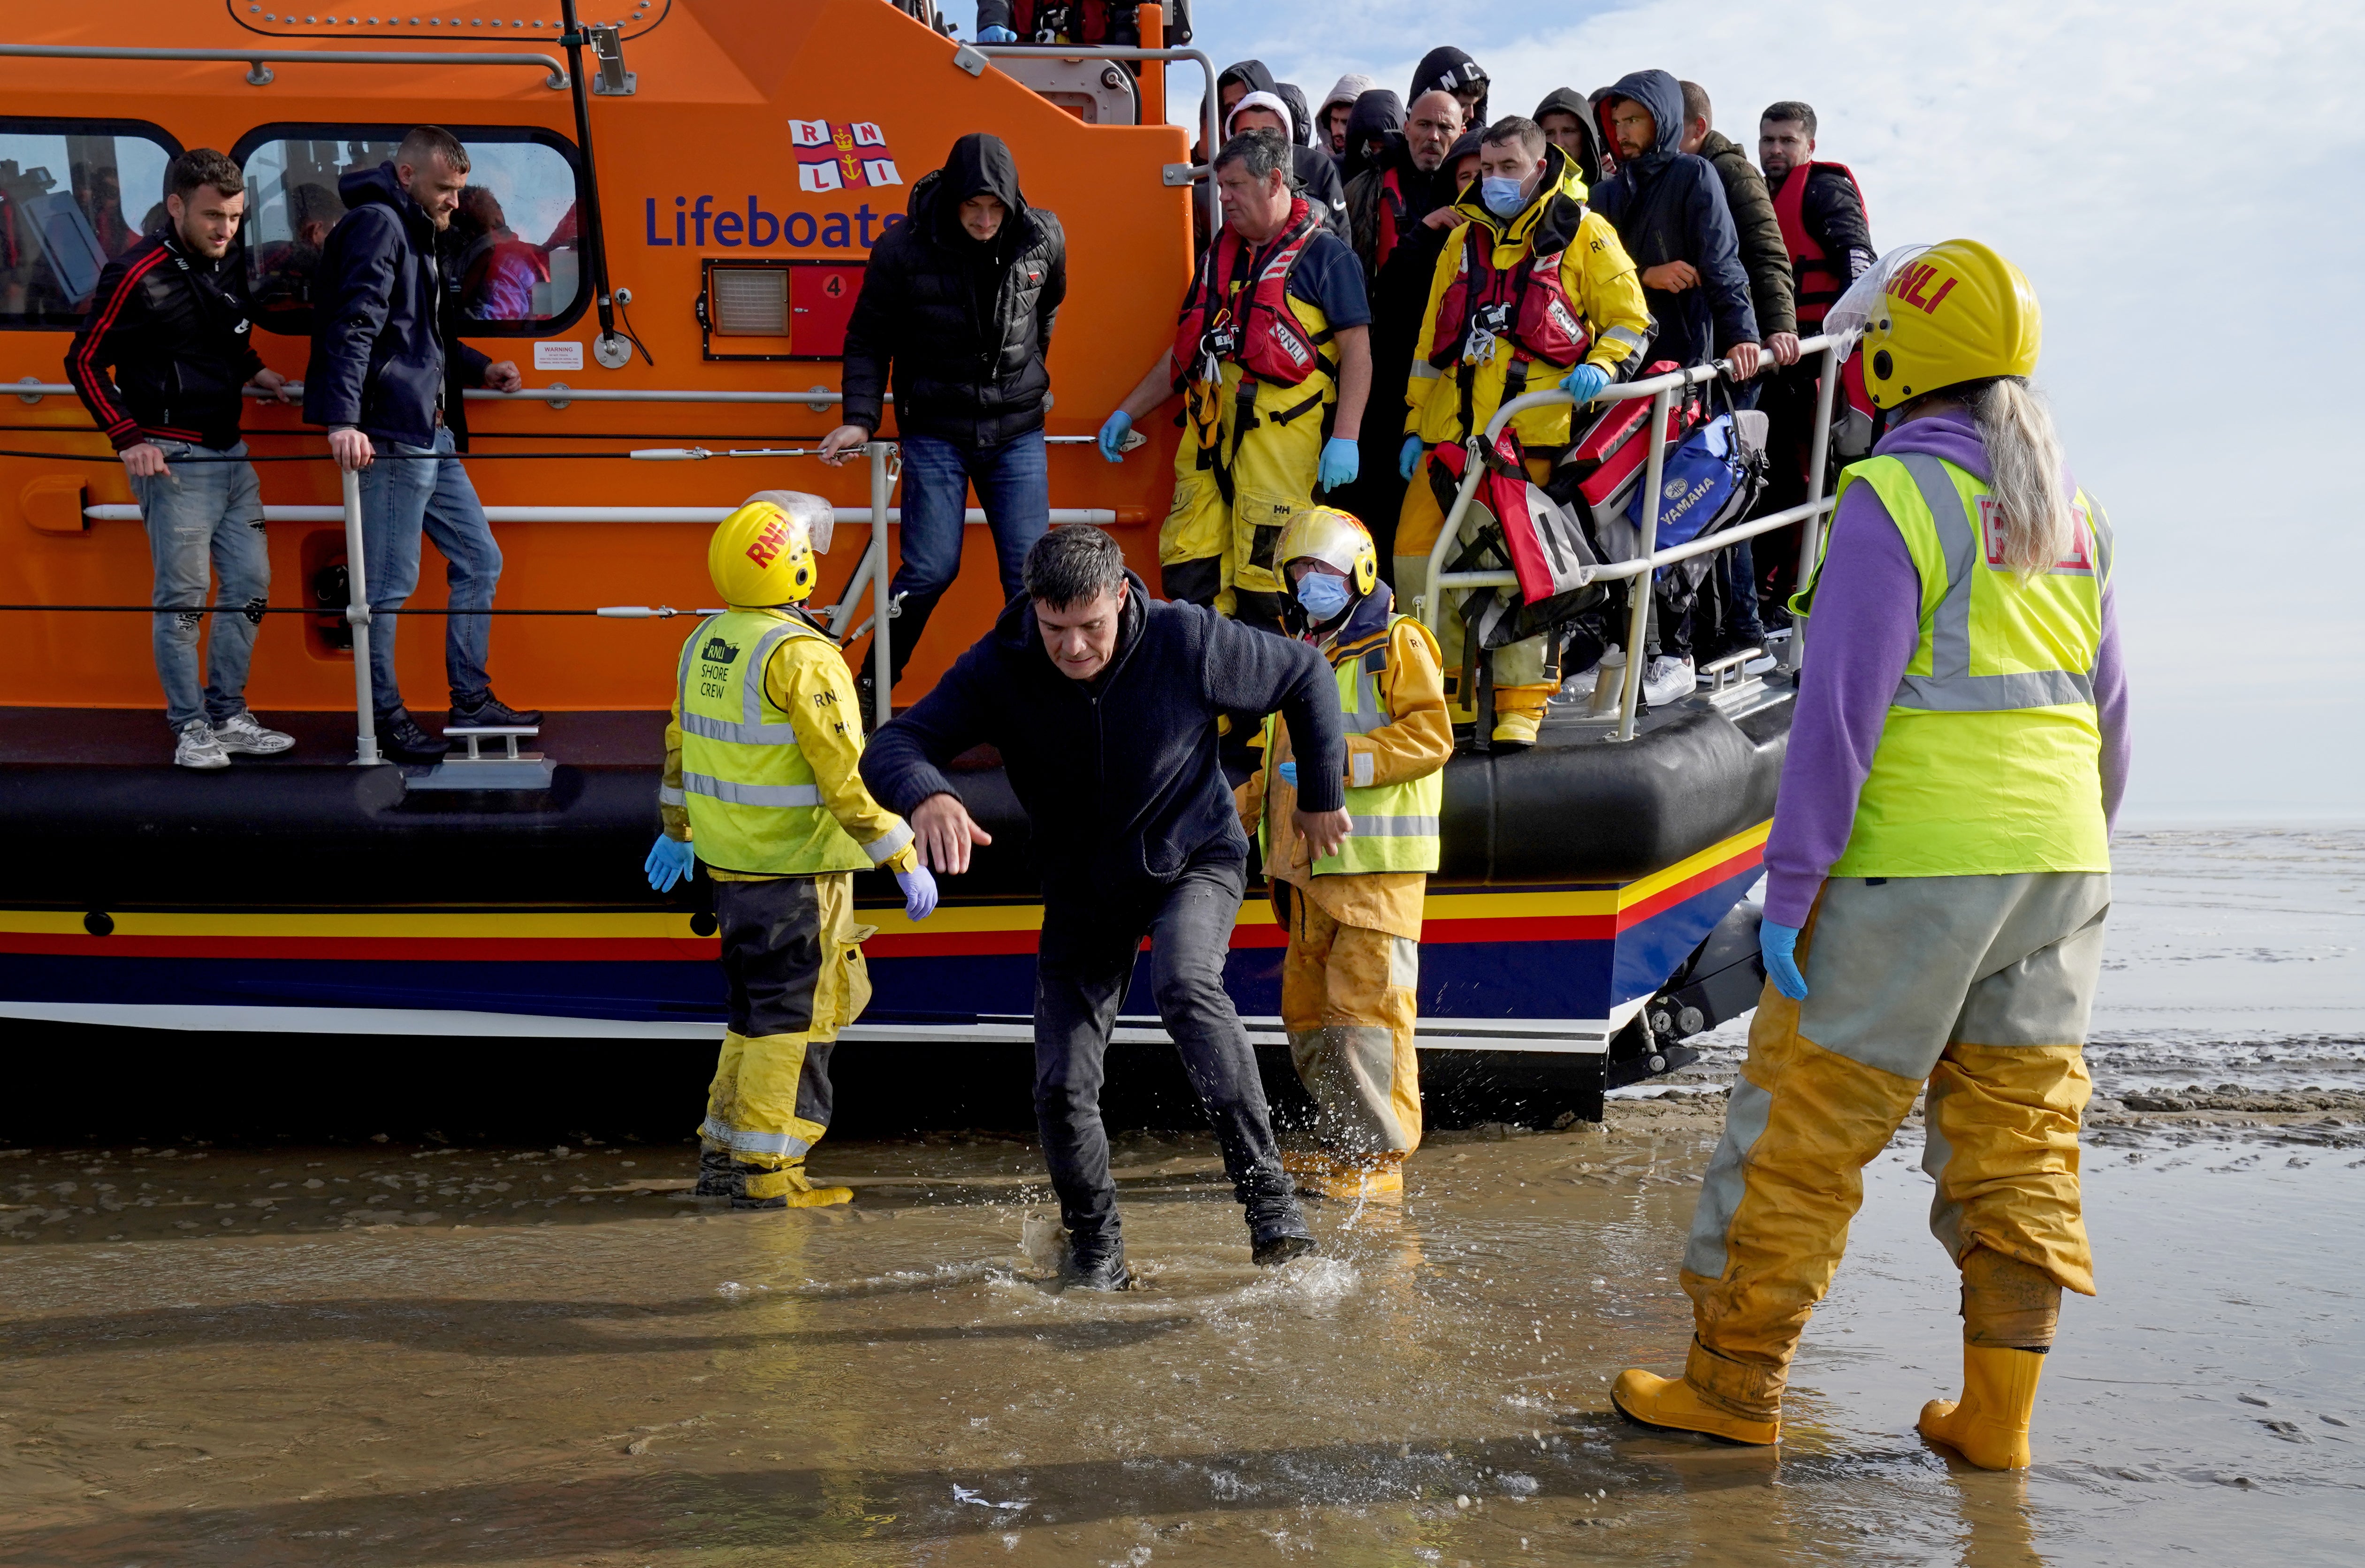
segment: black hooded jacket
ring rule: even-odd
[[[1453,93],[1474,83],[1489,84],[1490,78],[1465,51],[1452,47],[1440,47],[1426,53],[1418,66],[1406,101],[1407,105],[1427,92],[1440,90]],[[1471,126],[1479,129],[1491,123],[1488,117],[1490,93],[1480,97],[1471,113]]]
[[[1579,174],[1589,188],[1604,180],[1602,135],[1586,95],[1571,88],[1555,88],[1540,103],[1532,118],[1541,123],[1545,114],[1557,112],[1573,116],[1577,124],[1583,145],[1578,156]]]
[[[1252,59],[1227,67],[1217,78],[1217,91],[1238,83],[1249,92],[1269,92],[1291,106],[1293,122],[1290,134],[1291,180],[1292,187],[1307,199],[1328,228],[1342,240],[1351,239],[1344,187],[1337,162],[1327,151],[1305,144],[1309,127],[1303,96],[1293,85],[1286,95],[1263,62]],[[1211,155],[1203,150],[1194,153],[1194,162],[1203,162]]]
[[[1028,207],[1019,187],[1014,160],[1004,143],[990,134],[970,133],[957,140],[943,168],[924,176],[913,189],[906,220],[891,228],[874,248],[846,336],[842,420],[877,431],[891,372],[899,431],[978,448],[1000,444],[1042,427],[1049,381],[1044,361],[1065,290],[1064,236],[1055,214]],[[980,244],[959,224],[960,204],[981,192],[994,195],[1008,210],[994,239]]]
[[[1202,607],[1153,599],[1131,573],[1115,655],[1092,681],[1075,681],[1055,668],[1044,648],[1031,600],[1017,598],[922,700],[880,729],[863,753],[860,775],[877,800],[907,818],[933,794],[959,792],[945,769],[953,758],[982,743],[1000,750],[1010,786],[1029,819],[1032,854],[1048,889],[1082,887],[1094,893],[1172,880],[1195,861],[1247,858],[1247,844],[1218,755],[1218,720],[1228,713],[1283,713],[1303,762],[1300,808],[1312,812],[1342,805],[1345,748],[1334,680],[1327,662],[1310,644],[1254,630]]]
[[[1710,358],[1737,343],[1761,342],[1748,279],[1738,252],[1736,230],[1720,174],[1707,160],[1679,151],[1684,121],[1680,84],[1669,73],[1653,70],[1623,76],[1598,105],[1598,122],[1606,143],[1615,106],[1620,99],[1639,103],[1655,120],[1655,146],[1637,160],[1621,161],[1610,178],[1593,188],[1591,206],[1611,222],[1640,272],[1670,261],[1686,261],[1698,272],[1701,282],[1693,288],[1673,293],[1645,286],[1645,298],[1656,323],[1652,355],[1688,365]]]
[[[1351,184],[1366,170],[1380,165],[1393,146],[1401,146],[1406,117],[1405,105],[1393,91],[1373,88],[1361,95],[1351,106],[1345,132],[1345,146],[1341,162],[1342,178]]]

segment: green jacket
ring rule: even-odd
[[[1711,162],[1720,176],[1733,221],[1741,259],[1750,280],[1753,305],[1762,340],[1776,333],[1798,333],[1795,279],[1770,194],[1763,175],[1739,146],[1719,131],[1710,130],[1697,154]]]

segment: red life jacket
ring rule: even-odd
[[[1401,165],[1392,162],[1382,174],[1379,184],[1380,201],[1373,267],[1374,275],[1384,267],[1396,246],[1414,228],[1418,219],[1409,210],[1409,205],[1402,190]]]
[[[1561,279],[1564,248],[1530,254],[1508,270],[1496,270],[1493,261],[1495,233],[1481,222],[1469,223],[1461,267],[1440,300],[1429,353],[1429,363],[1442,371],[1462,359],[1473,329],[1492,330],[1498,343],[1508,342],[1518,358],[1565,370],[1576,364],[1589,347],[1589,335]]]
[[[1306,248],[1323,230],[1303,197],[1294,197],[1283,232],[1249,260],[1253,272],[1238,311],[1232,307],[1231,280],[1239,272],[1246,244],[1234,228],[1223,228],[1202,259],[1194,304],[1187,304],[1179,318],[1173,347],[1177,389],[1189,381],[1216,378],[1204,373],[1209,362],[1235,361],[1251,380],[1295,386],[1319,368],[1328,373],[1331,364],[1320,353],[1330,333],[1309,334],[1289,307],[1286,295],[1291,273]]]
[[[1845,177],[1862,200],[1861,188],[1847,167],[1834,162],[1811,162],[1793,168],[1774,197],[1775,210],[1788,252],[1791,256],[1796,285],[1797,315],[1802,335],[1810,335],[1822,324],[1831,307],[1839,299],[1851,281],[1809,230],[1803,216],[1803,196],[1814,170],[1832,170]]]

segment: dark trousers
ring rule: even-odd
[[[1307,1231],[1280,1161],[1252,1047],[1223,984],[1224,959],[1246,884],[1243,862],[1223,859],[1192,863],[1172,883],[1116,890],[1048,888],[1038,952],[1035,1098],[1046,1160],[1070,1238],[1115,1237],[1119,1224],[1100,1098],[1105,1050],[1144,935],[1150,937],[1153,999],[1214,1129],[1237,1199],[1245,1206],[1253,1240]]]
[[[1806,499],[1821,354],[1812,354],[1771,376],[1759,406],[1768,416],[1768,484],[1755,510],[1761,516],[1799,505]],[[1759,538],[1757,581],[1762,604],[1777,612],[1777,622],[1787,623],[1787,600],[1797,586],[1797,559],[1804,526],[1795,524]],[[1827,492],[1837,475],[1827,474]]]
[[[902,436],[901,562],[890,591],[904,597],[891,629],[891,676],[899,682],[938,603],[958,575],[962,555],[968,492],[973,485],[994,543],[1002,595],[1005,601],[1022,590],[1025,556],[1049,527],[1047,447],[1040,429],[997,445],[970,448],[934,436]]]

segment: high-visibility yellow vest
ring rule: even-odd
[[[873,857],[846,833],[824,805],[812,767],[800,746],[790,717],[768,695],[763,673],[783,641],[809,638],[838,655],[832,640],[804,622],[762,611],[733,609],[706,620],[684,644],[679,663],[679,719],[682,740],[683,799],[699,859],[721,869],[768,875],[811,875],[870,868]]]
[[[2100,778],[2101,738],[2093,680],[2101,644],[2102,595],[2111,572],[2112,541],[2107,519],[2081,490],[2072,499],[2078,532],[2069,556],[2024,584],[2002,560],[2001,522],[1986,501],[1989,487],[1967,471],[1931,454],[1911,453],[1853,464],[1839,477],[1839,497],[1855,482],[1872,486],[1901,535],[1922,583],[1919,642],[1890,705],[1844,852],[1830,871],[1834,876],[1901,877],[2109,870],[2108,843]],[[1811,606],[1812,582],[1794,602],[1802,613]]]
[[[1310,868],[1314,875],[1435,871],[1440,864],[1440,818],[1442,801],[1442,768],[1413,780],[1346,789],[1345,804],[1352,818],[1352,832],[1336,854],[1317,858]],[[1365,734],[1395,722],[1379,689],[1395,626],[1410,618],[1396,615],[1378,636],[1357,648],[1333,649],[1331,655],[1344,731]],[[1279,714],[1271,714],[1263,721],[1267,800],[1272,800]],[[1269,831],[1260,822],[1260,850],[1270,857]]]

